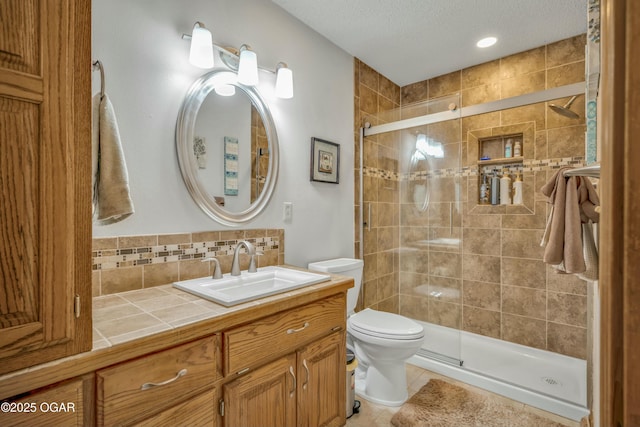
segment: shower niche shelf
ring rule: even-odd
[[[479,167],[488,165],[523,164],[524,155],[514,156],[513,155],[515,149],[516,141],[520,141],[521,147],[521,155],[524,151],[524,137],[523,133],[517,133],[515,134],[501,135],[482,138],[478,139],[478,159],[477,163]],[[512,146],[511,150],[512,156],[510,157],[505,157],[505,151],[508,140],[511,140]]]
[[[521,173],[524,160],[524,133],[511,133],[507,134],[495,135],[483,138],[478,138],[478,157],[477,164],[479,174],[477,184],[478,205],[493,206],[499,205],[504,206],[512,205],[512,200],[514,195],[513,184],[517,175]],[[504,177],[502,176],[509,176],[511,180],[509,191],[509,202],[505,205],[497,198],[497,203],[491,204],[490,183],[492,176]],[[507,141],[511,141],[511,157],[505,157],[505,150],[507,146]],[[513,156],[516,141],[520,141],[520,151],[521,155]],[[487,185],[486,189],[481,188],[483,183]]]

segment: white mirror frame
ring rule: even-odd
[[[270,110],[256,88],[237,83],[237,74],[231,70],[217,68],[211,71],[196,80],[186,93],[178,115],[176,127],[176,149],[180,170],[187,189],[196,203],[206,214],[219,223],[229,226],[236,226],[250,221],[260,214],[268,203],[274,191],[277,180],[279,164],[279,145],[275,125]],[[206,188],[199,178],[197,160],[193,153],[193,141],[196,121],[199,109],[207,96],[219,84],[230,84],[241,90],[247,95],[258,112],[263,122],[268,141],[269,151],[269,166],[263,189],[254,202],[246,209],[240,212],[232,212],[220,206]]]

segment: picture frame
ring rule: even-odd
[[[310,176],[311,181],[330,183],[335,184],[339,184],[340,149],[340,145],[335,143],[318,138],[312,136],[311,141]]]

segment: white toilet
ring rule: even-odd
[[[348,290],[347,297],[347,340],[348,346],[352,346],[358,361],[358,367],[356,371],[356,393],[367,400],[387,406],[400,406],[408,399],[406,378],[405,361],[416,353],[422,345],[424,337],[424,329],[420,324],[400,315],[370,309],[366,309],[354,314],[362,282],[363,261],[357,259],[341,258],[308,264],[308,270],[344,275],[354,277],[354,287]]]

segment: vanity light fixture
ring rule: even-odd
[[[192,32],[189,59],[190,63],[200,68],[212,68],[214,65],[213,50],[213,44],[211,32],[203,26],[205,25],[200,22],[195,22]]]
[[[276,94],[279,98],[288,99],[293,98],[293,75],[291,69],[283,62],[279,62],[276,67]]]
[[[238,82],[248,86],[253,86],[257,85],[259,81],[258,76],[258,72],[257,57],[254,51],[248,45],[244,44],[240,48],[239,52],[238,77]]]
[[[262,67],[258,65],[256,53],[246,44],[241,45],[239,50],[232,48],[223,47],[213,43],[211,33],[205,28],[203,23],[198,21],[194,25],[192,35],[183,34],[182,39],[191,40],[189,61],[194,65],[203,68],[213,68],[213,49],[218,50],[223,63],[232,70],[237,72],[238,78],[238,83],[248,86],[255,86],[259,83],[258,69],[276,75],[275,93],[279,98],[288,99],[293,98],[293,77],[292,70],[283,62],[278,63],[275,70]],[[224,95],[229,96],[233,94],[229,93]]]
[[[492,46],[497,42],[497,38],[495,37],[487,37],[480,40],[476,43],[476,46],[480,48],[486,48]]]

